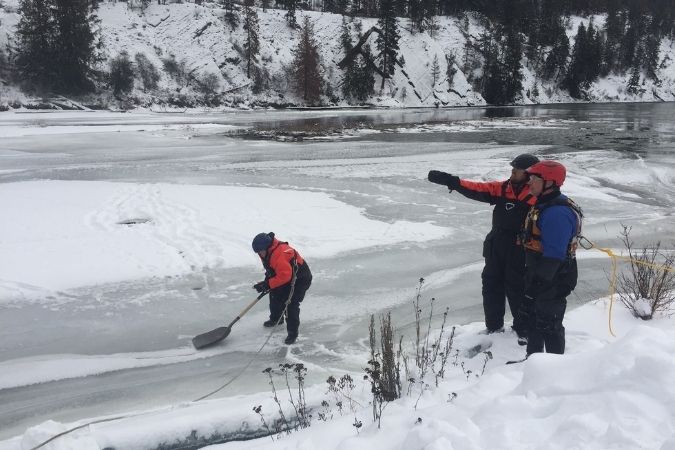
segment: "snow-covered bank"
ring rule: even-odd
[[[233,29],[223,19],[224,11],[211,2],[203,6],[192,3],[161,5],[152,2],[144,12],[128,8],[127,2],[103,2],[98,10],[106,59],[101,68],[108,71],[108,61],[125,51],[133,58],[138,53],[144,54],[153,65],[161,70],[163,60],[173,55],[178,62],[185,62],[186,71],[197,78],[208,74],[215,75],[223,104],[244,107],[259,105],[299,105],[304,103],[293,91],[288,74],[299,33],[287,25],[284,10],[257,10],[260,20],[260,48],[259,65],[268,78],[268,87],[258,94],[252,91],[253,81],[248,77],[242,55],[245,33],[241,24]],[[456,17],[436,17],[437,30],[431,36],[427,31],[411,33],[407,19],[398,19],[401,37],[399,56],[403,62],[382,91],[378,89],[365,103],[377,106],[393,107],[485,105],[485,99],[471,86],[461,68],[469,37],[475,47],[484,28],[474,20],[469,20],[468,27]],[[639,94],[631,94],[626,89],[631,74],[611,75],[591,84],[587,90],[589,100],[594,102],[657,101],[675,101],[675,51],[672,40],[664,39],[661,44],[657,80],[642,79]],[[335,105],[347,105],[340,89],[343,72],[336,66],[344,56],[340,38],[343,15],[306,11],[298,11],[298,23],[305,15],[312,21],[320,47],[324,79],[331,88]],[[541,80],[527,64],[527,59],[522,57],[523,88],[518,100],[520,104],[555,103],[575,101],[553,81]],[[131,96],[140,104],[148,106],[175,101],[188,105],[199,104],[195,90],[178,83],[166,73],[162,73],[157,94],[146,93],[137,86]],[[6,0],[0,8],[0,46],[4,48],[18,21],[17,0]],[[14,86],[0,86],[0,107],[32,102]],[[348,20],[353,42],[378,21],[372,18],[357,18]],[[591,18],[571,17],[566,31],[572,48],[578,25],[594,20],[596,26],[604,22],[602,15]],[[455,55],[457,71],[450,87],[446,81],[447,56]],[[101,105],[116,104],[109,94],[87,98],[88,102]],[[434,82],[431,67],[436,56],[441,76]],[[374,36],[368,42],[374,48]],[[33,104],[42,102],[33,98]]]
[[[314,408],[312,426],[300,432],[213,447],[227,449],[235,448],[408,449],[505,449],[524,448],[557,449],[581,448],[594,450],[639,448],[669,450],[675,448],[675,392],[670,381],[675,375],[673,319],[661,318],[648,322],[635,319],[622,307],[614,307],[613,324],[617,337],[613,338],[607,333],[607,300],[599,300],[570,312],[565,321],[569,343],[566,356],[539,354],[520,364],[505,365],[505,361],[521,357],[523,352],[512,333],[486,336],[477,334],[483,325],[476,323],[458,327],[454,348],[460,350],[464,367],[449,365],[446,377],[437,388],[432,385],[420,396],[419,386],[413,387],[413,392],[384,408],[381,430],[372,422],[369,387],[357,373],[352,374],[356,384],[352,397],[358,404],[351,413],[347,407],[341,415],[324,384],[307,388],[307,405]],[[226,392],[227,398],[185,403],[151,411],[129,413],[127,418],[95,424],[53,441],[44,449],[97,450],[104,448],[147,449],[219,439],[260,435],[264,431],[260,419],[251,409],[259,404],[269,423],[278,413],[270,392],[238,397]],[[24,435],[0,443],[0,450],[26,450],[60,432],[91,420],[69,424],[47,422],[27,430]],[[318,421],[321,400],[329,401],[331,412],[327,421]],[[301,358],[306,347],[296,346],[289,349],[289,359]],[[287,414],[292,414],[283,382],[280,398]],[[365,346],[352,355],[361,359],[365,368],[369,354]],[[482,376],[474,375],[480,374],[488,349],[492,355]],[[358,433],[353,425],[355,418],[364,424]],[[340,378],[340,373],[326,373]],[[478,346],[481,352],[470,351]],[[308,370],[323,370],[317,366]]]

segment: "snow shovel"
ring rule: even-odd
[[[194,337],[192,340],[193,345],[197,350],[217,343],[225,339],[231,333],[231,327],[263,297],[268,294],[269,290],[262,293],[243,310],[239,314],[227,327],[220,327]]]

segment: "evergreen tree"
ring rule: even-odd
[[[323,0],[322,9],[322,11],[326,12],[325,11],[333,13],[336,12],[337,7],[336,2],[336,0]]]
[[[383,76],[380,89],[384,88],[385,79],[394,74],[397,55],[399,48],[398,42],[400,37],[398,29],[397,19],[394,15],[393,0],[382,0],[381,5],[380,17],[378,20],[378,27],[380,31],[376,40],[377,49],[380,53],[380,69],[385,76]]]
[[[360,55],[356,73],[356,81],[355,88],[352,95],[357,99],[362,102],[368,99],[374,93],[375,75],[374,66],[372,62],[372,55],[369,44],[363,45],[361,50],[362,54]]]
[[[378,0],[361,0],[362,6],[362,14],[367,17],[376,17],[378,13]]]
[[[572,53],[572,59],[569,67],[565,84],[571,96],[575,98],[581,98],[581,93],[582,89],[585,89],[586,81],[586,67],[587,61],[585,60],[586,56],[586,39],[587,35],[585,26],[581,23],[578,28]]]
[[[490,53],[486,54],[486,61],[483,67],[483,76],[481,79],[481,94],[488,104],[493,104],[502,105],[507,103],[504,88],[506,81],[504,72],[499,63],[499,55],[497,52],[497,47],[494,48],[495,53]]]
[[[407,13],[406,9],[408,1],[406,0],[394,0],[394,14],[398,17],[405,17]],[[379,17],[379,13],[378,11],[378,15]]]
[[[422,26],[424,30],[428,30],[430,35],[432,36],[438,27],[435,16],[438,15],[438,0],[421,0],[421,13],[423,21],[423,25]]]
[[[344,17],[342,18],[341,33],[340,39],[341,41],[341,45],[343,49],[345,56],[352,50],[353,46],[349,25],[346,18]]]
[[[254,63],[256,63],[260,48],[259,37],[259,21],[257,13],[253,5],[255,0],[245,0],[244,5],[244,23],[243,27],[246,34],[244,45],[244,53],[247,65],[247,77],[251,78],[251,68]]]
[[[355,60],[344,68],[344,72],[341,89],[344,97],[351,97],[357,79],[356,72],[357,66],[356,66]],[[349,26],[345,18],[343,16],[340,41],[341,39],[341,45],[345,56],[347,56],[353,47]]]
[[[322,83],[322,79],[320,69],[320,62],[318,45],[315,40],[313,25],[308,17],[305,17],[300,32],[300,37],[298,45],[294,51],[294,58],[292,71],[297,93],[309,104],[315,104],[319,102],[320,98]]]
[[[95,28],[99,22],[88,0],[54,0],[54,14],[57,30],[57,38],[55,42],[56,76],[56,88],[65,92],[76,93],[93,90],[92,80],[95,75],[94,64],[100,60],[98,50],[102,47]]]
[[[558,81],[566,76],[567,61],[570,52],[569,41],[564,29],[560,28],[558,33],[554,38],[554,42],[552,47],[545,60],[543,70],[543,77],[550,80],[552,79]]]
[[[606,39],[603,52],[601,73],[605,76],[617,69],[620,48],[620,44],[624,36],[625,24],[624,19],[626,18],[620,12],[615,2],[609,2],[608,6],[607,17],[604,26],[604,31]]]
[[[375,76],[374,66],[369,44],[364,44],[361,48],[361,52],[344,70],[344,75],[342,79],[342,93],[346,100],[355,100],[362,102],[366,100],[373,94],[374,90]],[[341,43],[345,56],[352,50],[353,45],[347,21],[343,18],[341,37]]]
[[[20,76],[32,86],[39,89],[49,89],[65,93],[80,93],[93,90],[94,66],[99,60],[98,51],[100,44],[95,28],[98,20],[89,0],[22,0],[19,11],[20,19],[17,28],[16,63]]]
[[[521,70],[522,48],[523,44],[521,36],[517,29],[510,27],[507,32],[504,53],[504,68],[506,80],[504,88],[504,99],[505,103],[513,103],[522,90],[522,82],[523,76]]]
[[[134,81],[134,76],[132,64],[128,54],[126,51],[122,51],[118,56],[111,60],[110,65],[110,86],[112,87],[114,96],[119,99],[122,94],[128,94],[133,89]]]
[[[481,37],[481,51],[485,61],[483,68],[483,76],[481,80],[481,93],[487,102],[491,104],[508,104],[513,103],[522,90],[521,60],[522,56],[522,37],[515,27],[506,27],[499,25],[494,30],[488,29]]]
[[[415,30],[422,32],[424,28],[424,23],[425,17],[423,4],[422,1],[424,0],[408,0],[408,17],[410,18],[411,24],[410,31],[412,32]],[[380,8],[384,9],[384,5]],[[384,2],[387,0],[383,0],[383,4]],[[383,12],[381,10],[381,15]]]
[[[452,88],[454,81],[454,77],[457,71],[456,62],[456,57],[454,53],[449,55],[445,54],[446,62],[446,80],[448,84],[448,89]]]
[[[143,91],[156,89],[160,76],[160,75],[157,69],[143,53],[137,53],[135,56],[136,70],[143,84]]]
[[[643,18],[637,9],[632,9],[628,15],[627,24],[627,29],[620,46],[621,51],[619,55],[619,67],[623,70],[628,70],[636,66],[636,59],[639,55],[637,52],[639,47],[640,39],[644,32],[644,23]]]
[[[639,89],[640,79],[640,72],[638,67],[634,67],[630,78],[627,87],[627,92],[631,94],[636,95],[640,93],[640,87]]]
[[[7,78],[11,69],[10,64],[4,50],[0,48],[0,88],[3,84],[3,81]]]
[[[347,14],[348,10],[349,2],[348,0],[335,0],[336,13],[344,15]]]
[[[266,12],[270,5],[270,0],[262,0],[261,3],[262,8],[263,12]]]
[[[56,25],[52,13],[53,6],[50,0],[21,0],[19,8],[19,21],[16,28],[15,64],[19,77],[28,86],[39,90],[49,89],[56,70],[56,61],[52,50],[57,32]]]
[[[432,87],[435,87],[437,83],[439,75],[440,75],[440,67],[438,57],[436,53],[434,57],[432,64],[431,72],[432,80]]]
[[[225,11],[224,17],[225,21],[229,24],[232,30],[234,30],[238,27],[239,23],[239,16],[237,11],[234,5],[234,0],[222,0],[222,4]]]
[[[585,59],[587,63],[586,66],[586,79],[590,82],[597,80],[600,74],[602,63],[602,56],[604,52],[602,36],[596,31],[592,19],[588,25],[586,42],[587,48]]]
[[[362,13],[362,6],[363,0],[351,0],[350,16],[354,17]]]
[[[565,31],[562,21],[562,6],[560,1],[556,0],[544,0],[541,4],[541,9],[538,34],[538,43],[543,46],[555,46],[561,32],[564,33]]]
[[[652,18],[652,23],[648,32],[644,38],[642,56],[642,67],[644,68],[647,78],[654,80],[658,80],[656,73],[658,65],[661,39],[656,21]]]
[[[285,15],[286,20],[288,24],[291,28],[296,28],[297,26],[296,12],[298,0],[285,0],[287,11]]]

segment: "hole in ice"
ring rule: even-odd
[[[151,222],[151,219],[147,218],[131,218],[133,219],[128,219],[117,222],[118,225],[125,225],[130,226]]]

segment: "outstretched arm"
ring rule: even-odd
[[[450,191],[455,190],[464,196],[473,200],[494,204],[497,198],[502,196],[502,186],[503,182],[499,181],[485,182],[478,182],[461,179],[458,177],[448,173],[440,171],[433,170],[428,173],[428,180],[433,183],[443,185],[448,187]]]

